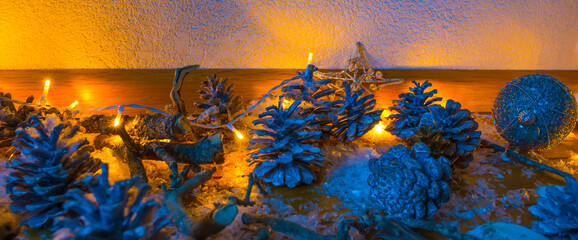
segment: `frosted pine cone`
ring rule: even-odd
[[[426,144],[430,150],[432,157],[436,157],[435,158],[443,156],[447,158],[453,153],[452,149],[452,145],[449,139],[443,137],[443,130],[435,128],[435,126],[427,125],[421,125],[413,130],[415,135],[410,137],[406,138],[406,143],[408,147],[411,147],[417,143],[421,142]]]
[[[160,206],[155,200],[144,200],[144,196],[150,187],[147,183],[137,184],[139,178],[135,177],[128,180],[115,182],[111,187],[108,178],[108,165],[102,164],[102,174],[98,176],[90,176],[82,180],[88,187],[91,194],[86,193],[77,189],[67,192],[66,196],[71,199],[64,204],[64,208],[76,214],[81,217],[64,217],[57,220],[64,226],[55,235],[60,239],[76,239],[80,240],[103,239],[122,240],[126,239],[143,240],[166,239],[176,229],[169,226],[172,218],[168,215],[162,215],[158,210]]]
[[[432,98],[437,93],[437,89],[427,92],[426,89],[433,85],[427,81],[420,85],[417,81],[412,81],[416,86],[410,89],[411,92],[399,94],[400,100],[393,100],[394,106],[388,108],[396,113],[387,117],[393,119],[393,123],[388,126],[386,130],[401,138],[406,138],[414,135],[413,129],[417,128],[421,119],[423,114],[429,111],[428,107],[435,102],[442,100],[441,97]]]
[[[446,108],[436,104],[429,107],[430,112],[424,114],[420,123],[420,127],[425,126],[432,127],[437,130],[442,130],[442,137],[448,140],[450,145],[445,151],[444,156],[449,159],[453,166],[457,166],[464,168],[468,166],[473,157],[472,153],[478,146],[480,142],[481,131],[477,131],[478,127],[478,124],[467,109],[461,109],[461,104],[450,99],[446,103]]]
[[[202,119],[198,119],[202,122],[207,122],[214,125],[220,125],[228,122],[234,119],[242,107],[240,98],[238,96],[234,96],[233,84],[227,84],[228,79],[219,77],[215,74],[212,76],[207,76],[208,80],[204,81],[199,92],[204,102],[199,102],[195,104],[205,112],[208,112],[200,115],[206,116]]]
[[[540,196],[536,205],[529,207],[529,211],[539,219],[539,221],[533,221],[533,230],[543,234],[552,239],[578,239],[578,183],[575,178],[566,178],[567,187],[561,186],[544,186],[538,187],[537,192]]]
[[[27,127],[18,129],[13,144],[20,153],[18,157],[10,160],[6,166],[15,170],[7,178],[6,190],[12,201],[10,208],[15,213],[25,213],[21,225],[27,225],[31,228],[38,228],[42,227],[54,229],[53,222],[54,218],[65,213],[63,205],[67,198],[62,196],[70,189],[84,189],[83,183],[78,181],[99,169],[100,160],[90,157],[91,147],[85,137],[79,133],[79,127],[61,123],[57,116],[51,115],[44,121],[40,121],[36,114],[24,122]]]
[[[289,100],[301,100],[301,106],[299,114],[302,116],[314,115],[315,117],[311,123],[310,128],[322,131],[322,138],[328,138],[332,136],[330,132],[333,125],[333,123],[337,121],[336,103],[328,100],[328,96],[335,94],[335,89],[324,87],[333,80],[329,79],[317,80],[313,80],[313,72],[318,69],[313,65],[308,65],[308,66],[305,72],[298,72],[298,77],[302,81],[295,81],[282,88],[283,94],[283,98]]]
[[[342,96],[344,100],[339,100],[335,102],[339,108],[338,112],[339,118],[334,127],[333,135],[338,139],[344,142],[357,139],[370,130],[380,121],[383,110],[373,110],[375,106],[376,102],[373,94],[364,95],[366,89],[362,89],[352,92],[351,85],[347,82],[343,83],[345,89],[346,95]]]
[[[258,135],[249,140],[251,150],[252,148],[251,160],[258,163],[254,170],[255,176],[262,178],[265,182],[269,182],[277,186],[281,186],[285,185],[291,188],[303,183],[308,184],[312,183],[316,178],[315,173],[312,168],[318,166],[318,162],[324,161],[324,154],[321,149],[310,144],[315,140],[318,140],[321,136],[321,131],[311,129],[310,125],[315,117],[314,115],[310,115],[301,117],[299,114],[301,100],[297,100],[285,110],[283,106],[283,98],[280,98],[277,106],[270,106],[266,108],[267,112],[260,114],[258,120],[252,121],[255,126],[262,125],[265,129],[257,129],[249,131]]]
[[[416,143],[411,150],[402,145],[393,146],[387,153],[382,155],[379,159],[372,159],[370,162],[370,169],[372,173],[368,179],[368,183],[371,187],[370,198],[377,203],[380,208],[389,214],[392,218],[400,218],[429,219],[434,215],[441,205],[449,200],[450,192],[449,184],[451,172],[449,161],[445,157],[435,158],[431,157],[428,147],[423,143]]]

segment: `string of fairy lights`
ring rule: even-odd
[[[243,113],[239,115],[234,119],[222,125],[212,125],[200,124],[189,120],[190,125],[207,129],[227,128],[234,132],[238,139],[243,139],[244,137],[233,125],[235,122],[244,117],[263,101],[270,96],[273,91],[290,82],[301,78],[300,75],[292,78],[284,80],[278,85],[272,88],[255,103]],[[117,113],[114,120],[113,125],[115,127],[119,126],[123,112],[126,107],[139,108],[143,108],[153,112],[159,113],[168,116],[173,116],[173,115],[152,107],[135,104],[123,104],[119,105],[109,106],[101,108],[92,108],[77,110],[72,113],[75,114],[81,111],[102,111],[106,110],[117,109]],[[44,84],[43,93],[38,104],[29,103],[7,98],[0,97],[0,101],[8,101],[32,107],[46,107],[51,82],[47,79]],[[61,107],[56,109],[63,110],[72,110],[80,103],[76,100],[67,107]],[[379,133],[383,132],[385,127],[381,122],[375,126],[375,130]],[[313,53],[309,53],[307,65],[311,64],[313,55]],[[472,114],[472,116],[491,118],[493,116],[477,114]]]
[[[243,139],[244,137],[241,132],[236,129],[233,125],[234,123],[245,116],[252,111],[262,102],[271,95],[272,92],[282,86],[290,82],[301,78],[300,75],[292,78],[284,80],[278,85],[271,89],[254,104],[244,112],[231,121],[221,125],[210,125],[200,124],[189,120],[190,125],[208,129],[227,128],[234,132],[238,139]],[[117,105],[100,108],[91,108],[73,111],[74,115],[75,114],[81,111],[101,111],[113,109],[118,109],[113,124],[114,128],[120,125],[121,118],[125,107],[139,108],[143,108],[153,112],[159,113],[168,116],[173,116],[173,115],[152,107],[135,104],[123,104],[121,105]],[[8,101],[32,107],[46,107],[51,82],[47,79],[45,82],[42,96],[38,104],[24,102],[17,100],[0,97],[0,101]],[[67,107],[61,107],[56,109],[63,110],[72,110],[80,103],[76,100]],[[309,54],[308,65],[312,59],[312,53]]]

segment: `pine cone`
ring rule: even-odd
[[[5,108],[11,111],[11,112],[15,112],[16,110],[14,106],[13,102],[9,101],[4,101],[0,100],[0,109]],[[12,99],[10,93],[6,93],[0,92],[0,98]]]
[[[16,110],[13,103],[8,101],[0,101],[0,146],[2,146],[2,143],[8,143],[8,146],[12,141],[2,141],[7,138],[11,138],[15,135],[15,131],[19,123],[25,121],[30,113],[34,112],[34,108],[24,105],[22,105]],[[0,98],[4,98],[11,99],[11,94],[9,93],[4,94],[0,91]],[[26,101],[26,103],[31,103],[34,98],[30,95]]]
[[[10,208],[15,213],[24,213],[21,224],[26,225],[33,229],[42,227],[54,229],[53,218],[66,213],[62,206],[66,199],[62,197],[68,189],[83,188],[82,183],[78,182],[81,178],[98,170],[100,160],[91,158],[90,153],[92,149],[85,137],[78,133],[79,127],[61,123],[55,115],[50,116],[44,121],[40,121],[37,115],[33,115],[23,124],[28,126],[17,130],[13,144],[20,153],[18,157],[10,160],[6,166],[15,170],[7,178],[6,190],[12,201]]]
[[[578,239],[578,183],[575,178],[566,178],[567,187],[561,186],[542,186],[537,188],[537,192],[540,196],[536,205],[529,207],[529,211],[536,216],[539,221],[533,221],[532,229],[552,239]]]
[[[69,191],[64,195],[71,199],[64,204],[64,208],[76,214],[81,217],[62,217],[57,220],[64,227],[55,234],[62,239],[114,239],[118,240],[129,239],[166,239],[175,229],[169,226],[171,222],[171,217],[158,211],[160,205],[154,200],[144,200],[144,196],[150,187],[147,183],[137,184],[138,178],[134,177],[128,180],[115,182],[111,187],[108,178],[108,164],[102,164],[102,174],[98,176],[89,176],[82,180],[89,189],[91,194],[75,189]]]
[[[365,90],[363,89],[351,93],[351,86],[348,82],[344,82],[344,85],[346,94],[342,100],[335,101],[339,108],[338,112],[339,118],[334,127],[333,135],[338,139],[343,142],[355,140],[367,132],[381,120],[381,114],[384,110],[373,110],[376,102],[372,93],[364,96]]]
[[[370,160],[370,169],[372,173],[368,179],[368,183],[371,187],[370,194],[370,198],[379,205],[380,208],[388,213],[392,218],[409,218],[420,219],[424,218],[428,219],[432,217],[442,204],[449,200],[450,192],[449,184],[450,180],[451,170],[449,161],[445,157],[435,158],[431,157],[428,147],[423,143],[416,143],[411,149],[411,151],[402,145],[393,146],[387,153],[382,155],[379,159],[374,159]]]
[[[337,121],[337,114],[335,110],[336,106],[335,102],[329,101],[327,97],[335,93],[335,89],[327,88],[321,89],[333,80],[330,79],[316,80],[313,79],[313,72],[318,69],[313,65],[309,65],[305,72],[298,72],[298,77],[303,80],[299,82],[293,82],[282,88],[284,99],[295,100],[299,99],[302,103],[299,114],[302,116],[315,115],[310,128],[322,131],[322,138],[329,138],[331,135],[330,131],[334,122]]]
[[[442,100],[442,97],[431,98],[437,93],[437,89],[428,92],[424,91],[433,84],[426,81],[421,85],[415,81],[411,81],[417,86],[409,89],[411,92],[399,94],[400,100],[393,100],[394,106],[388,108],[391,110],[397,112],[397,114],[393,114],[387,117],[393,119],[393,123],[388,126],[386,130],[392,134],[402,138],[406,138],[414,135],[413,129],[417,127],[424,113],[428,112],[428,107],[433,103]]]
[[[7,144],[9,147],[11,141],[10,140],[14,135],[15,133],[15,129],[17,121],[14,118],[14,114],[10,109],[5,107],[6,108],[0,108],[0,142],[5,142],[9,144]],[[0,147],[1,147],[5,144],[0,143]]]
[[[35,107],[24,105],[20,105],[17,111],[16,110],[15,118],[20,122],[22,122],[29,118],[29,116],[30,116],[37,113],[37,111],[33,108]],[[26,99],[26,103],[32,103],[34,99],[35,98],[31,95]]]
[[[443,130],[442,138],[447,139],[450,143],[450,147],[446,149],[444,156],[449,159],[453,165],[463,168],[467,167],[473,158],[472,152],[477,148],[480,142],[481,131],[476,131],[478,127],[478,124],[467,109],[461,109],[461,105],[459,103],[449,99],[446,104],[446,108],[436,104],[429,107],[430,112],[424,114],[420,123],[420,126],[430,126],[437,130]]]
[[[447,158],[452,154],[451,149],[452,145],[449,139],[443,137],[443,130],[434,128],[436,126],[423,125],[413,129],[414,136],[406,138],[406,143],[408,147],[413,147],[416,143],[421,142],[426,144],[430,150],[432,157],[437,158],[443,156]]]
[[[204,81],[199,92],[202,99],[207,100],[204,102],[200,102],[196,103],[196,106],[204,111],[209,111],[212,107],[217,109],[216,118],[210,120],[212,125],[220,125],[228,122],[234,119],[242,107],[240,99],[238,96],[234,96],[233,84],[227,85],[228,78],[218,78],[215,72],[212,77],[208,76],[208,80]],[[212,116],[215,115],[213,112],[208,114]]]
[[[283,109],[283,98],[279,98],[278,106],[271,106],[267,107],[266,112],[259,115],[259,119],[253,121],[254,126],[263,125],[264,129],[251,130],[250,133],[254,133],[257,135],[249,141],[252,150],[251,157],[252,161],[259,162],[254,171],[255,175],[260,178],[277,186],[285,185],[292,188],[302,183],[309,184],[313,182],[316,178],[314,171],[311,168],[324,160],[324,154],[320,148],[310,145],[314,140],[318,140],[321,136],[321,131],[311,129],[310,125],[316,116],[310,115],[302,117],[297,113],[301,112],[299,107],[301,100],[297,99],[289,108]]]
[[[325,97],[334,93],[335,89],[328,88],[322,89],[321,87],[326,85],[332,81],[331,79],[315,80],[313,78],[313,72],[318,69],[313,65],[309,65],[305,72],[298,72],[298,76],[302,79],[300,82],[293,82],[282,88],[284,94],[284,98],[294,100],[298,99],[311,104],[316,107],[322,105],[325,101],[324,97]]]
[[[80,120],[80,125],[85,128],[85,132],[88,133],[102,133],[105,128],[113,125],[114,119],[113,117],[102,115],[104,114],[94,114]]]

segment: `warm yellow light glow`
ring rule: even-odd
[[[116,116],[114,122],[114,127],[118,126],[120,123],[121,113],[119,112]]]
[[[78,101],[76,100],[68,107],[72,109],[77,106],[75,105],[78,105]]]
[[[375,124],[373,131],[374,129],[375,133],[380,134],[384,132],[385,127],[382,122],[379,122],[376,126]]]
[[[285,109],[292,105],[293,101],[291,101],[287,99],[283,99],[283,101],[282,105],[283,109]]]
[[[311,64],[313,55],[314,54],[310,52],[308,58],[308,60],[307,65]]]
[[[236,135],[239,139],[243,139],[244,137],[238,130],[234,129],[234,131]]]
[[[237,138],[242,139],[244,138],[244,136],[230,124],[225,125],[236,134]]]
[[[43,94],[40,100],[40,104],[41,106],[45,106],[47,101],[47,97],[50,86],[50,80],[46,79],[48,80],[45,80],[44,91],[43,89]]]

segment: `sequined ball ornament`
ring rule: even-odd
[[[500,135],[512,145],[521,149],[539,151],[545,150],[558,144],[564,140],[573,129],[577,120],[577,104],[576,99],[571,90],[561,82],[551,76],[542,74],[532,74],[519,77],[509,82],[498,94],[494,103],[493,112],[493,117],[496,128]]]

